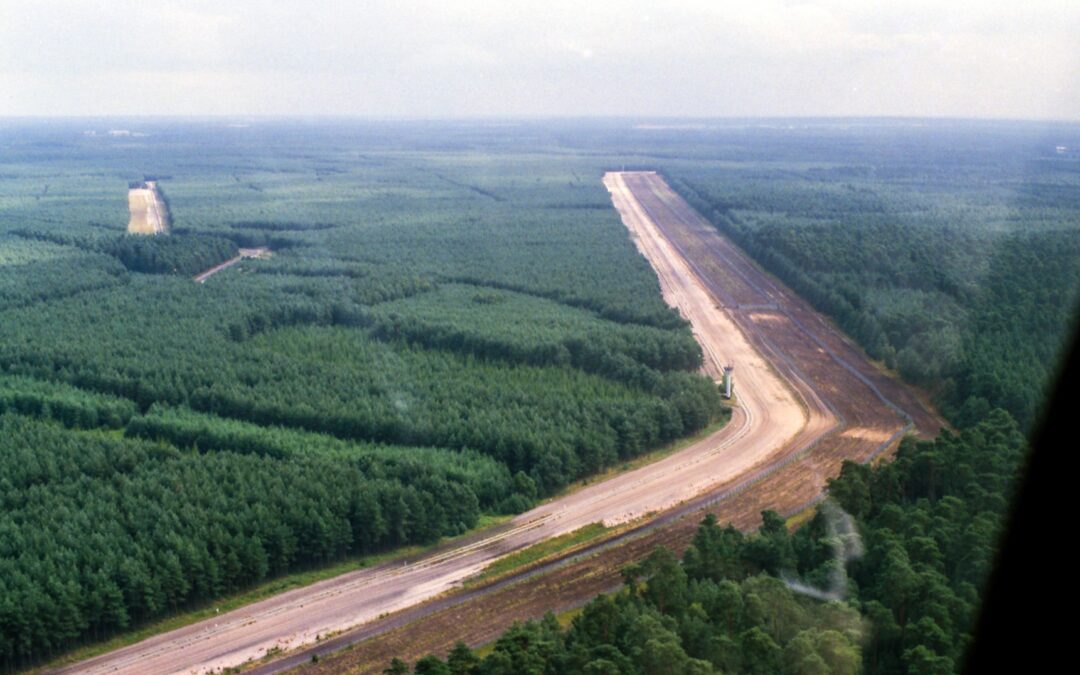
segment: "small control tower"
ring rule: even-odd
[[[732,395],[733,385],[733,378],[734,364],[728,364],[723,367],[723,378],[722,382],[724,399],[730,399]]]

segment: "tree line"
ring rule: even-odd
[[[95,430],[80,431],[9,412],[0,415],[4,446],[0,472],[0,666],[15,669],[78,645],[244,588],[275,575],[397,545],[430,542],[475,526],[482,502],[473,488],[482,479],[485,502],[513,492],[518,483],[487,458],[397,447],[394,452],[343,445],[329,452],[243,452],[243,434],[222,421],[202,420],[205,430],[189,445],[118,437]],[[291,448],[332,444],[324,440],[279,437]],[[131,435],[167,436],[142,423],[128,427]],[[248,430],[254,445],[271,431]],[[234,442],[197,443],[232,436]]]
[[[152,274],[169,274],[191,276],[238,255],[238,246],[234,240],[219,236],[176,233],[168,236],[151,236],[126,234],[112,235],[60,232],[22,228],[14,231],[17,236],[34,241],[48,242],[78,248],[91,253],[100,253],[116,258],[128,271]],[[85,272],[69,269],[62,273],[63,277],[83,277]],[[42,296],[39,300],[48,300],[50,296]]]
[[[136,277],[95,306],[73,297],[10,312],[1,327],[0,367],[8,373],[65,383],[131,400],[144,412],[155,403],[183,406],[224,417],[271,425],[285,425],[357,440],[397,444],[476,449],[532,476],[543,493],[700,428],[723,415],[716,387],[704,377],[677,368],[696,363],[700,353],[685,336],[610,322],[544,301],[548,321],[535,320],[536,332],[508,332],[499,326],[530,311],[530,297],[506,294],[503,304],[472,303],[456,322],[468,320],[471,335],[488,335],[482,341],[436,344],[417,332],[395,337],[381,326],[411,315],[435,333],[446,323],[420,304],[399,306],[384,314],[378,309],[385,287],[390,297],[435,292],[435,285],[403,278],[399,281],[250,274],[239,272],[202,286],[178,279]],[[534,363],[545,341],[578,357]],[[129,345],[138,347],[106,352],[104,345]],[[494,345],[496,350],[476,349],[476,344]]]

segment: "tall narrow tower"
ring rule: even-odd
[[[734,364],[728,364],[723,367],[723,378],[722,382],[724,391],[724,398],[730,399],[732,395],[733,383],[733,376]]]

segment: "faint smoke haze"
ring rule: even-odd
[[[785,116],[880,115],[1080,119],[1080,3],[1073,0],[957,0],[899,0],[877,4],[863,0],[603,1],[393,0],[277,2],[263,0],[130,2],[125,0],[0,0],[0,115],[213,114],[240,115],[356,115],[386,117],[541,116]]]
[[[847,592],[847,564],[863,555],[864,549],[854,519],[832,500],[825,500],[819,508],[825,519],[827,536],[833,549],[833,565],[830,571],[827,587],[823,588],[811,586],[789,575],[783,576],[783,581],[792,591],[821,600],[830,601],[843,600]]]

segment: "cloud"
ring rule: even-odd
[[[447,116],[472,115],[910,115],[1080,118],[1080,3],[1051,0],[1023,3],[976,0],[867,3],[862,0],[676,0],[668,2],[551,0],[543,2],[397,0],[274,2],[249,0],[143,3],[124,0],[0,0],[0,114],[216,113]]]

